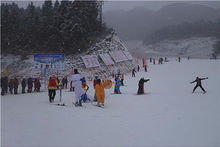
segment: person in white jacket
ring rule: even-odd
[[[81,100],[81,96],[84,94],[84,90],[82,88],[82,82],[80,80],[81,78],[80,74],[79,74],[77,69],[74,69],[74,74],[72,76],[72,87],[74,87],[75,95],[75,106],[82,106]]]

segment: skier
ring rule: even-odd
[[[82,88],[85,90],[83,91],[87,91],[89,88],[89,87],[86,82],[85,77],[81,78],[80,80],[82,83]]]
[[[206,92],[202,86],[201,80],[209,79],[207,78],[209,77],[203,78],[196,77],[196,80],[195,80],[189,83],[191,83],[191,84],[195,82],[196,82],[196,86],[193,88],[193,92],[191,93],[195,93],[194,92],[198,86],[199,87],[203,90],[204,95]]]
[[[56,78],[58,79],[56,79],[58,83],[57,89],[59,89],[60,81],[58,77]]]
[[[121,75],[120,69],[118,69],[117,75],[120,76],[120,73]]]
[[[14,94],[17,94],[18,87],[19,83],[17,78],[15,76],[14,81]]]
[[[40,82],[39,78],[37,78],[36,81],[35,85],[36,89],[36,92],[40,92],[41,83]]]
[[[163,58],[161,56],[160,61],[162,65],[163,63]]]
[[[5,93],[8,93],[8,76],[5,76]]]
[[[63,88],[67,89],[67,84],[68,80],[67,82],[67,77],[63,77],[62,82],[62,84]]]
[[[7,84],[7,80],[6,77],[2,77],[1,80],[1,89],[2,87],[1,95],[4,95],[6,92],[7,86],[6,88]]]
[[[64,89],[65,82],[65,78],[63,76],[62,81],[62,86]]]
[[[112,72],[112,78],[114,78],[115,77],[114,70]]]
[[[66,76],[65,79],[65,88],[67,89],[68,80]]]
[[[72,86],[72,79],[70,82],[70,91],[74,91],[74,88]]]
[[[168,62],[167,57],[165,57],[165,62]]]
[[[117,77],[115,79],[115,86],[114,93],[117,94],[121,94],[120,89],[121,84],[120,79],[121,78]]]
[[[151,79],[146,79],[146,80],[143,78],[142,77],[139,81],[138,86],[139,86],[137,94],[144,94],[144,82],[146,82],[150,80]]]
[[[124,86],[124,82],[123,84],[124,78],[124,74],[122,74],[120,75],[121,81],[121,86]]]
[[[104,90],[103,83],[102,84],[100,79],[97,79],[96,88],[95,87],[95,92],[97,96],[97,106],[100,107],[101,107],[102,104],[103,107],[104,105],[105,94]],[[100,102],[101,104],[100,106]]]
[[[155,59],[153,59],[153,64],[155,64]]]
[[[12,80],[11,78],[9,81],[9,90],[11,94],[13,94],[14,82],[13,78]]]
[[[182,61],[181,60],[180,56],[179,58],[178,56],[178,62]]]
[[[25,93],[26,81],[25,77],[24,79],[23,77],[22,81],[21,85],[22,83],[22,93]]]
[[[137,70],[139,73],[140,69],[140,66],[138,65]]]
[[[145,65],[145,66],[144,69],[145,67],[145,72],[147,72],[147,65]]]
[[[93,81],[93,85],[94,89],[96,89],[97,79],[98,81],[98,76],[95,76],[95,79]],[[95,92],[93,101],[95,101],[96,103],[97,99],[96,93]]]
[[[132,73],[132,77],[135,77],[135,73],[137,73],[135,69],[136,68],[133,68]]]
[[[33,81],[31,77],[29,77],[28,80],[28,93],[31,93],[32,91],[33,85]]]
[[[50,78],[48,82],[48,89],[49,101],[51,104],[54,100],[55,99],[57,86],[60,85],[58,83],[55,75],[54,75],[51,77]]]
[[[36,92],[36,86],[37,80],[38,79],[34,78],[34,83],[33,81],[34,87],[34,92]]]
[[[216,59],[216,54],[214,53],[212,53],[212,59]]]
[[[88,100],[89,102],[90,100],[87,95],[86,93],[89,89],[89,87],[86,82],[85,77],[81,78],[80,80],[82,83],[82,87],[84,91],[84,93],[81,97],[82,101],[85,102]]]
[[[82,106],[81,100],[82,101],[81,97],[84,93],[83,89],[82,88],[82,82],[80,81],[81,77],[80,74],[79,74],[77,69],[74,69],[74,74],[72,76],[72,86],[74,87],[75,93],[75,106]]]
[[[5,93],[4,84],[5,86],[5,81],[4,77],[1,77],[1,90],[2,88],[1,93],[2,97]]]

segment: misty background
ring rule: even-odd
[[[117,34],[124,40],[144,40],[145,37],[151,34],[157,30],[167,26],[176,25],[184,23],[193,23],[201,21],[208,22],[216,22],[220,20],[220,1],[103,1],[103,20],[105,24],[109,27],[113,28]],[[20,7],[26,8],[31,1],[1,1],[4,3],[8,3],[15,2]],[[44,1],[33,1],[33,5],[41,7]]]
[[[220,1],[149,1],[114,1],[110,2],[106,1],[104,5],[103,19],[108,27],[112,27],[120,38],[124,40],[126,45],[130,51],[153,56],[155,51],[160,54],[164,51],[163,55],[173,54],[175,56],[193,56],[194,53],[196,57],[209,56],[213,53],[218,55],[220,51]],[[168,41],[164,45],[164,41]]]
[[[211,22],[215,22],[219,21],[220,11],[220,2],[216,1],[210,2],[205,1],[201,2],[188,2],[190,1],[182,2],[174,1],[170,2],[162,1],[164,2],[141,1],[137,2],[133,1],[129,2],[117,2],[104,2],[104,12],[103,16],[107,26],[112,27],[115,29],[119,36],[126,40],[142,40],[148,35],[161,28],[172,25],[176,25],[184,23],[194,23],[200,21]]]
[[[113,29],[116,34],[123,40],[124,40],[129,49],[131,48],[135,49],[138,45],[143,44],[145,45],[154,44],[164,40],[168,40],[185,39],[193,37],[214,37],[218,40],[220,37],[220,1],[103,1],[102,13],[103,23],[108,27]],[[27,7],[30,1],[14,1],[20,7]],[[217,53],[220,53],[220,45],[219,41],[215,45],[215,49]],[[33,1],[33,4],[37,6],[42,6],[43,1]],[[8,4],[13,1],[7,1]]]

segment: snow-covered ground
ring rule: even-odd
[[[91,103],[85,103],[82,108],[69,106],[64,107],[53,105],[48,102],[48,96],[47,92],[13,95],[6,95],[1,97],[1,135],[2,146],[30,147],[34,146],[41,147],[57,147],[72,146],[77,147],[104,146],[102,147],[110,146],[114,147],[119,146],[128,147],[145,146],[150,147],[154,146],[163,147],[190,147],[220,147],[220,83],[220,60],[194,59],[188,61],[184,59],[179,63],[174,59],[170,59],[170,62],[160,65],[153,65],[149,64],[149,70],[146,74],[142,68],[135,78],[131,78],[131,74],[125,75],[125,86],[120,88],[123,94],[117,95],[112,94],[114,89],[106,90],[106,100],[104,109],[93,106]],[[195,85],[188,83],[194,80],[196,76],[209,77],[209,79],[202,82],[204,87],[207,91],[206,95],[198,88],[196,92],[192,94],[192,90]],[[150,78],[149,82],[145,83],[145,95],[136,95],[138,82],[141,77]],[[63,102],[70,105],[74,98],[74,93],[64,89],[62,94]],[[59,103],[59,90],[57,92],[55,103]],[[90,89],[89,94],[93,95],[94,91],[90,82]]]

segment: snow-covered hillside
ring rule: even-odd
[[[141,44],[143,43],[139,41],[133,42],[135,41],[129,42],[126,43],[126,44],[130,50],[130,51],[134,52],[138,52],[144,54],[149,57],[150,56],[171,56],[175,57],[179,56],[181,57],[185,57],[189,56],[193,58],[204,58],[208,59],[212,57],[213,56],[211,56],[214,51],[213,45],[218,41],[218,39],[211,37],[203,37],[201,38],[191,38],[180,40],[170,40],[162,41],[158,43],[151,45],[149,45],[145,46]]]
[[[105,109],[94,106],[90,103],[83,104],[83,108],[71,106],[71,103],[74,99],[74,93],[67,90],[63,91],[62,96],[63,102],[69,105],[65,107],[58,106],[48,103],[48,92],[12,95],[6,95],[1,97],[1,136],[2,146],[17,146],[60,147],[66,146],[77,147],[81,146],[86,147],[96,146],[105,147],[107,146],[112,147],[118,146],[123,147],[134,147],[139,146],[150,147],[154,146],[161,147],[195,147],[216,147],[220,146],[220,101],[219,99],[220,93],[219,89],[220,85],[220,60],[196,59],[187,60],[182,59],[180,63],[173,59],[168,58],[169,62],[161,65],[153,65],[148,62],[149,69],[147,73],[142,69],[134,78],[129,74],[125,75],[125,86],[121,88],[122,94],[116,95],[112,94],[114,89],[105,90],[106,94]],[[195,85],[188,83],[194,80],[196,76],[203,77],[209,77],[209,79],[202,81],[204,89],[208,92],[204,95],[199,87],[192,95],[192,90]],[[145,83],[145,95],[136,95],[139,80],[141,77],[150,78],[149,82]],[[93,85],[89,82],[89,96],[94,94]],[[57,91],[57,95],[55,99],[55,103],[59,103],[59,91]]]
[[[113,51],[127,51],[127,49],[124,44],[118,37],[113,34],[111,34],[105,39],[97,43],[85,52],[78,54],[65,56],[65,62],[66,62],[64,71],[58,72],[58,76],[61,77],[68,76],[69,79],[71,75],[72,68],[76,68],[79,69],[80,73],[89,80],[93,78],[92,74],[91,73],[91,69],[86,69],[81,57],[81,56],[88,55],[97,55],[101,53],[107,53]],[[20,79],[24,77],[40,77],[41,73],[43,72],[38,70],[38,71],[34,69],[33,55],[30,55],[26,57],[28,59],[22,60],[23,57],[18,55],[11,55],[3,56],[2,54],[1,59],[1,72],[6,66],[9,71],[9,78],[13,78],[15,76],[19,78]],[[112,71],[118,71],[119,68],[121,72],[126,73],[130,72],[134,66],[131,60],[118,63],[117,63],[113,66],[108,66],[108,68],[100,58],[99,60],[101,66],[97,68],[94,68],[94,70],[95,74],[100,76],[101,77],[109,77]],[[50,72],[48,71],[47,75],[50,76],[53,74],[57,74],[57,71],[52,71]]]

